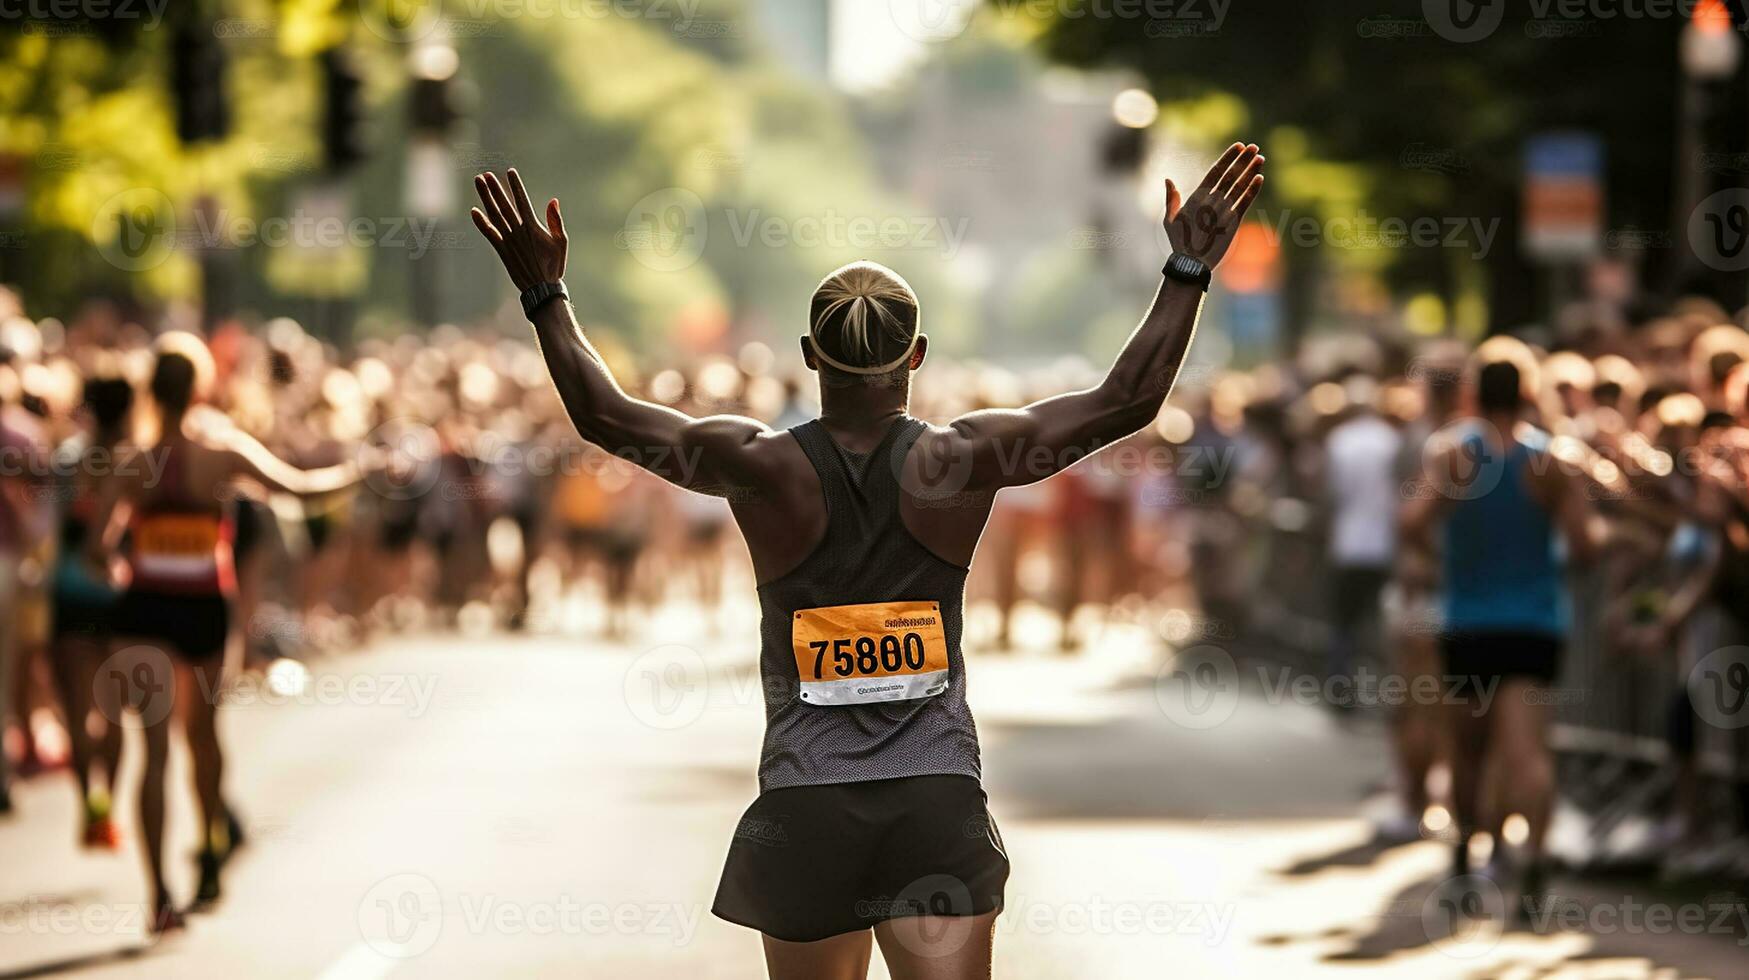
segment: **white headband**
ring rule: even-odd
[[[840,361],[825,353],[811,331],[808,337],[809,345],[817,357],[832,367],[845,372],[860,375],[875,375],[887,373],[898,367],[909,359],[916,346],[918,339],[921,335],[919,331],[914,332],[910,342],[901,354],[895,359],[883,365],[868,367],[853,366]]]

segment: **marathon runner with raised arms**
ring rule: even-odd
[[[538,215],[516,170],[475,177],[482,206],[471,213],[518,288],[562,402],[584,438],[687,489],[727,497],[751,552],[763,615],[761,657],[768,725],[759,770],[761,792],[733,837],[714,913],[762,932],[770,977],[827,980],[865,977],[874,937],[896,979],[989,977],[994,919],[1002,907],[1008,862],[986,808],[960,645],[964,580],[997,489],[1035,482],[1155,421],[1185,356],[1211,275],[1262,184],[1263,157],[1255,145],[1233,144],[1185,201],[1168,180],[1165,228],[1174,251],[1152,306],[1100,385],[1014,410],[978,411],[938,428],[908,416],[909,377],[926,359],[917,297],[900,276],[875,263],[857,262],[826,276],[812,298],[802,356],[820,378],[822,417],[780,432],[739,416],[697,418],[626,395],[578,326],[563,286],[568,243],[557,199]]]

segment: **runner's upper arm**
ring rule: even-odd
[[[1160,397],[1123,397],[1109,384],[1036,401],[1022,408],[980,410],[959,417],[943,428],[926,433],[925,458],[930,470],[924,476],[953,474],[956,489],[986,491],[1035,483],[1067,468],[1077,461],[1140,430],[1152,421],[1159,408]]]

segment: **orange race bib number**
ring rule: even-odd
[[[133,532],[136,551],[143,555],[180,558],[210,558],[218,549],[221,535],[218,521],[213,517],[202,515],[154,516],[139,522]]]
[[[826,706],[862,704],[931,697],[946,689],[949,677],[947,642],[938,602],[906,601],[826,607],[797,611],[794,616],[792,640],[800,682],[800,699],[810,704]]]
[[[156,515],[140,521],[133,528],[133,568],[137,579],[168,581],[200,582],[209,579],[216,570],[222,538],[220,522],[214,517],[202,515]]]

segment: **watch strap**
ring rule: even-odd
[[[520,299],[526,317],[532,319],[537,309],[554,298],[563,298],[568,300],[568,291],[562,281],[538,283],[521,292]]]
[[[1173,253],[1162,270],[1165,276],[1197,285],[1206,293],[1212,281],[1212,270],[1206,263],[1182,253]]]

